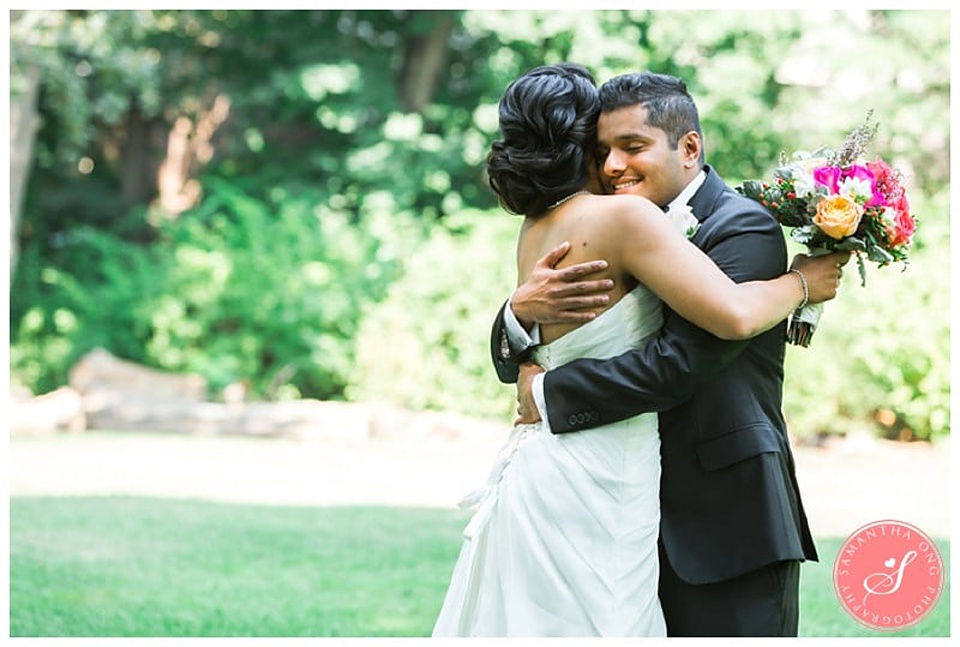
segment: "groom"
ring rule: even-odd
[[[561,246],[542,259],[531,277],[519,287],[496,319],[490,344],[499,379],[518,383],[521,421],[546,420],[552,433],[578,432],[649,411],[659,411],[662,458],[660,558],[660,596],[670,636],[797,636],[800,561],[818,558],[800,498],[792,454],[781,410],[786,323],[748,341],[722,341],[664,308],[663,333],[644,347],[609,360],[583,359],[545,373],[531,365],[520,366],[534,342],[526,332],[533,324],[587,320],[584,309],[604,303],[607,282],[586,280],[602,261],[554,270],[567,249]],[[699,224],[691,240],[736,282],[771,279],[786,269],[786,248],[780,227],[766,211],[729,188],[712,168],[703,164],[702,136],[696,107],[681,79],[644,71],[615,78],[600,87],[601,105],[598,134],[603,180],[609,192],[642,194],[664,208],[683,209],[688,205]],[[831,260],[839,267],[846,257]]]

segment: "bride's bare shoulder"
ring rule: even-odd
[[[654,213],[662,210],[658,207],[652,201],[645,197],[629,194],[616,194],[605,197],[611,202],[611,207],[630,212],[649,212]]]
[[[644,197],[626,194],[609,196],[609,213],[618,225],[644,231],[651,222],[661,218],[663,212],[656,204]]]

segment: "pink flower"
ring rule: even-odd
[[[867,162],[866,165],[873,173],[876,176],[878,184],[886,184],[891,179],[895,178],[895,172],[882,158],[878,157],[872,162]]]
[[[861,180],[867,180],[872,182],[876,176],[865,166],[856,164],[842,170],[841,175],[841,179],[850,178]]]
[[[901,192],[895,199],[892,206],[897,210],[899,214],[904,214],[909,215],[910,210],[910,206],[908,198],[906,192]]]
[[[827,187],[832,195],[839,192],[839,182],[842,170],[838,167],[832,166],[821,166],[813,169],[813,176],[816,183]]]
[[[898,199],[905,193],[899,181],[899,174],[882,159],[878,156],[874,162],[867,162],[866,166],[875,175],[875,194],[880,194],[884,202],[876,203],[879,206],[894,206]]]
[[[909,243],[913,236],[915,231],[916,224],[909,212],[909,203],[906,194],[902,193],[894,206],[897,212],[895,219],[895,225],[887,230],[889,243],[895,247],[904,244]]]
[[[838,194],[840,190],[840,185],[843,180],[850,179],[868,182],[870,186],[871,196],[866,202],[864,206],[868,208],[875,206],[879,207],[888,206],[888,202],[877,181],[877,176],[868,163],[866,166],[856,164],[846,168],[842,168],[834,166],[823,166],[813,169],[813,175],[815,182],[828,188],[831,194]]]

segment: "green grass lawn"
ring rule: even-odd
[[[13,637],[46,636],[429,636],[460,546],[460,532],[469,516],[454,510],[366,507],[322,508],[233,505],[199,501],[124,497],[11,498],[10,504],[10,630]],[[819,541],[823,562],[804,566],[802,580],[801,636],[949,636],[949,588],[934,611],[922,624],[902,632],[882,635],[860,626],[838,606],[831,583],[831,565],[841,539]],[[937,541],[945,560],[950,561],[947,540]]]

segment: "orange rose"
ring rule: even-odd
[[[817,204],[817,213],[813,220],[816,225],[829,236],[835,239],[840,240],[855,233],[865,210],[852,199],[839,195],[832,195],[824,198]]]

